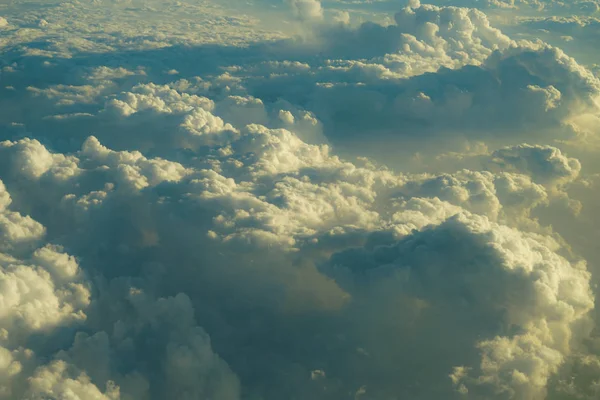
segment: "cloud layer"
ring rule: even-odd
[[[371,399],[593,399],[597,394],[598,353],[595,310],[597,267],[596,235],[597,164],[600,82],[589,66],[551,44],[514,37],[495,27],[490,10],[579,9],[586,14],[594,2],[438,2],[434,6],[413,0],[386,21],[356,21],[355,9],[313,1],[287,1],[275,7],[237,10],[227,2],[82,1],[0,7],[1,84],[0,91],[0,399],[146,400]],[[269,26],[273,14],[284,22]]]

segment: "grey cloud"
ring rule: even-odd
[[[439,226],[427,228],[396,243],[336,253],[324,269],[352,293],[357,312],[369,319],[368,328],[356,328],[364,337],[367,352],[389,352],[397,363],[406,363],[402,370],[412,372],[407,379],[415,383],[428,382],[427,387],[419,387],[406,394],[425,398],[439,395],[441,389],[432,383],[433,378],[439,379],[438,385],[452,384],[441,379],[452,363],[456,368],[452,378],[460,393],[469,393],[469,398],[544,398],[546,381],[569,353],[569,335],[562,324],[576,326],[577,319],[583,317],[592,304],[585,270],[553,256],[547,251],[554,246],[549,242],[535,243],[534,236],[523,236],[515,231],[506,230],[479,218],[459,214]],[[556,298],[547,285],[554,279],[542,273],[548,283],[544,284],[538,278],[537,268],[548,268],[551,259],[554,266],[561,265],[573,279],[570,300]],[[438,359],[448,365],[418,367],[408,354],[421,357],[429,351],[445,355]],[[390,327],[395,326],[394,341],[399,347],[391,348],[380,341]],[[568,312],[559,317],[550,308],[562,309],[567,303],[575,313]],[[413,304],[405,310],[391,304]],[[444,331],[444,340],[432,340]],[[505,284],[517,291],[501,289]],[[466,369],[455,363],[469,363]],[[415,348],[422,338],[424,347]],[[399,385],[404,388],[410,384],[400,381]],[[555,285],[556,294],[563,292]],[[554,322],[543,322],[548,317]],[[569,278],[561,282],[568,285]],[[481,356],[481,362],[474,361]]]
[[[502,166],[503,169],[510,169],[511,167],[518,171],[531,176],[537,182],[550,184],[565,183],[576,179],[581,171],[581,164],[577,159],[569,158],[563,155],[559,149],[548,146],[541,146],[521,145],[510,148],[505,148],[495,151],[492,155],[494,162]]]

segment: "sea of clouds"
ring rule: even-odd
[[[436,1],[260,0],[253,2],[194,0],[0,0],[0,400],[594,400],[600,398],[600,317],[594,310],[600,278],[600,79],[595,57],[584,50],[600,39],[600,0],[440,0]]]

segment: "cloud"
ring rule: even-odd
[[[0,150],[11,155],[4,159],[10,163],[10,165],[3,167],[10,171],[19,171],[19,173],[29,178],[36,179],[46,174],[51,175],[59,179],[65,179],[77,173],[76,160],[74,157],[66,157],[61,154],[51,154],[38,140],[25,138],[17,142],[11,142],[7,141],[0,143]]]
[[[378,245],[375,241],[369,248],[348,250],[334,255],[324,269],[352,293],[356,309],[352,315],[361,315],[369,321],[359,333],[365,335],[366,353],[377,354],[386,351],[396,354],[394,360],[402,370],[413,371],[403,379],[429,383],[427,388],[413,388],[415,395],[434,396],[442,391],[437,385],[451,384],[441,378],[452,363],[469,362],[470,366],[455,365],[452,381],[459,391],[475,398],[506,396],[510,398],[543,398],[547,381],[569,354],[571,331],[592,306],[593,302],[587,282],[589,276],[582,265],[571,264],[553,253],[556,244],[491,223],[487,219],[460,213],[441,224],[431,226],[391,244]],[[410,359],[400,357],[413,353],[421,358],[429,352],[445,355],[437,360],[447,365],[417,367]],[[395,347],[380,342],[393,325]],[[443,330],[445,337],[431,348],[433,339]],[[378,357],[373,357],[371,368],[385,368],[385,364],[377,366]],[[408,383],[401,380],[396,390],[408,387]]]
[[[477,10],[494,6],[491,1],[465,8],[412,1],[386,22],[377,14],[385,4],[337,4],[295,0],[282,7],[233,8],[230,3],[134,1],[70,2],[1,10],[11,25],[0,33],[0,45],[5,50],[0,101],[0,398],[61,398],[115,400],[210,399],[214,400],[392,398],[497,399],[594,398],[597,364],[594,305],[597,276],[596,230],[597,166],[593,149],[600,83],[584,62],[547,43],[516,40],[519,24],[503,31],[495,27],[498,15]],[[293,37],[266,29],[285,29],[291,15],[310,34]],[[524,2],[494,2],[517,14]]]
[[[432,3],[452,4],[467,7],[473,7],[485,9],[514,9],[543,11],[572,13],[574,12],[587,13],[591,14],[598,10],[600,6],[597,0],[575,0],[571,1],[555,0],[486,0],[482,1],[466,0],[433,0]]]
[[[344,248],[364,245],[371,249],[418,241],[419,235],[433,235],[432,244],[463,237],[481,251],[462,254],[451,245],[418,250],[426,260],[439,252],[440,260],[484,266],[497,264],[500,271],[517,269],[533,280],[527,285],[510,281],[495,289],[501,297],[515,288],[531,287],[531,307],[542,309],[506,322],[534,331],[535,348],[521,358],[536,360],[535,352],[555,352],[555,358],[547,360],[547,369],[519,370],[529,382],[515,388],[497,376],[509,361],[497,360],[492,353],[503,345],[520,352],[528,336],[514,338],[500,330],[486,330],[490,342],[472,339],[463,349],[472,356],[468,359],[450,357],[447,364],[441,365],[433,389],[450,393],[452,367],[481,368],[481,374],[459,376],[457,385],[487,393],[480,382],[498,379],[494,386],[516,393],[542,393],[545,383],[569,354],[570,325],[583,318],[593,303],[585,295],[589,277],[581,264],[572,264],[556,254],[560,245],[544,235],[525,233],[488,221],[494,219],[520,227],[505,209],[526,210],[545,204],[546,191],[523,174],[464,171],[440,176],[398,175],[367,163],[355,165],[330,154],[327,146],[307,145],[288,131],[250,124],[234,140],[216,146],[210,171],[192,157],[177,163],[132,152],[111,150],[90,137],[76,155],[59,155],[39,150],[35,154],[44,158],[77,160],[78,173],[67,178],[73,183],[62,188],[65,218],[79,234],[60,241],[82,254],[98,254],[98,260],[87,258],[87,270],[103,272],[108,285],[89,306],[87,324],[97,336],[80,336],[59,359],[87,372],[98,388],[113,381],[122,394],[136,398],[182,390],[195,396],[219,392],[219,398],[237,398],[236,379],[230,368],[237,372],[242,385],[258,392],[264,379],[272,379],[274,371],[267,361],[274,353],[256,354],[253,366],[263,374],[258,381],[250,381],[243,357],[235,355],[238,349],[221,336],[231,329],[239,329],[235,335],[240,341],[249,333],[236,321],[244,305],[235,301],[224,308],[213,306],[234,289],[245,301],[266,307],[263,318],[276,334],[296,314],[309,316],[328,315],[333,333],[350,327],[348,342],[340,351],[339,358],[352,346],[377,355],[382,351],[356,326],[365,324],[378,332],[384,320],[363,321],[367,314],[386,319],[386,312],[364,310],[386,293],[372,277],[348,286],[347,278],[324,267],[297,265],[297,255],[312,254],[315,263],[325,262],[329,254],[339,252],[329,263],[340,266],[342,254],[354,254]],[[554,308],[543,308],[536,287],[537,268],[556,268],[564,281],[572,274],[579,298],[562,300],[575,311],[556,318]],[[100,344],[123,363],[131,352],[146,352],[143,346],[155,333],[164,347],[164,357],[149,365],[131,361],[127,372],[91,365],[82,354],[99,351],[88,347]],[[340,391],[360,389],[336,356],[323,369]],[[200,315],[217,341],[216,349],[228,363],[205,364],[203,353],[213,351],[205,331],[196,325],[194,314]],[[388,381],[378,382],[361,373],[357,381],[377,395],[388,395],[401,387]],[[417,298],[424,301],[436,293],[441,302],[454,302],[428,280]],[[291,353],[280,353],[275,369],[289,370],[294,379],[301,379],[302,371],[293,372]],[[406,348],[395,340],[379,338],[397,361]],[[559,320],[560,330],[542,335],[546,312]],[[144,293],[163,292],[163,285],[184,289],[187,294],[160,295],[156,301]],[[205,385],[177,370],[183,364],[207,377]],[[370,370],[385,371],[387,364],[377,356],[367,362]],[[272,389],[275,396],[283,396],[295,387],[287,381]],[[58,277],[73,269],[71,260],[61,255]],[[21,169],[13,179],[37,181],[41,177]],[[488,299],[490,308],[474,313],[492,318],[498,298]],[[319,396],[323,389],[318,382],[305,388],[306,396]],[[35,258],[50,272],[49,253],[43,252]],[[152,255],[152,261],[139,268],[129,260]],[[400,293],[400,304],[405,308],[417,300]],[[194,276],[195,287],[182,286],[182,277]],[[352,255],[362,268],[373,263]],[[404,253],[384,264],[413,257]],[[399,325],[393,331],[402,336],[408,327]],[[479,328],[465,326],[464,330],[476,336]],[[315,329],[310,320],[297,329]],[[515,312],[522,309],[524,302],[515,300]],[[308,379],[311,363],[301,366]],[[427,326],[427,332],[438,332],[441,326]],[[374,292],[353,286],[374,285]],[[471,281],[458,270],[456,279]],[[81,218],[70,219],[69,215],[77,210]],[[521,169],[517,172],[537,174],[536,170]],[[170,315],[181,315],[183,320],[169,320]],[[357,356],[352,356],[352,366],[361,363]],[[151,374],[159,374],[160,380],[149,381]],[[489,217],[480,217],[467,213],[466,209]],[[385,289],[393,282],[381,278]],[[122,265],[114,270],[103,263]],[[436,264],[422,261],[423,269]],[[177,264],[172,263],[173,254],[179,254]],[[84,232],[85,226],[95,226],[93,231]],[[139,211],[122,213],[123,207]],[[96,189],[88,193],[76,187]],[[144,289],[129,288],[135,282]],[[559,280],[549,277],[548,285]],[[114,245],[109,235],[117,235]],[[295,338],[285,342],[292,347]],[[214,256],[204,255],[209,248]],[[412,268],[420,268],[416,260]]]
[[[11,204],[12,200],[3,183],[0,182],[0,192],[2,201],[0,209],[0,235],[3,239],[2,250],[7,251],[17,251],[28,248],[37,242],[45,235],[45,230],[43,226],[28,216],[24,216],[17,212],[9,210],[8,207]]]
[[[323,10],[320,1],[316,0],[287,0],[295,16],[302,21],[310,21],[319,20],[323,18]]]
[[[85,310],[89,306],[91,295],[89,285],[75,258],[65,253],[61,247],[49,244],[32,251],[36,245],[40,245],[46,232],[43,226],[29,217],[4,208],[9,206],[11,200],[3,184],[0,184],[4,199],[2,212],[3,226],[3,244],[0,256],[0,287],[2,288],[0,318],[2,328],[0,332],[0,351],[2,358],[0,398],[12,398],[24,396],[23,390],[27,378],[36,362],[35,353],[26,347],[36,335],[42,337],[49,335],[44,341],[52,342],[51,333],[59,329],[83,324],[86,318]],[[73,391],[83,393],[90,390],[92,394],[98,391],[93,385],[87,389],[85,379],[83,383],[73,382]],[[39,383],[46,386],[61,385],[71,386],[68,382],[59,383],[60,378],[56,377],[53,382]],[[34,397],[42,392],[32,387],[31,392]],[[71,389],[57,388],[57,392]],[[18,255],[24,256],[19,260]]]
[[[437,70],[440,66],[455,67],[467,64],[479,64],[496,49],[506,49],[512,41],[498,29],[492,27],[486,15],[475,9],[452,7],[439,7],[427,4],[412,8],[407,7],[394,15],[394,22],[388,26],[372,23],[364,23],[357,27],[345,26],[334,26],[324,30],[320,38],[325,49],[334,57],[356,59],[367,58],[388,67],[397,67],[399,76],[406,75],[414,75]],[[426,62],[433,63],[424,72],[421,64]]]
[[[106,54],[127,49],[144,50],[157,49],[179,44],[191,45],[205,43],[215,43],[214,32],[222,36],[217,42],[224,44],[236,44],[247,43],[269,37],[274,38],[281,37],[281,34],[258,28],[258,20],[247,14],[229,15],[225,8],[210,2],[199,2],[186,1],[164,4],[154,1],[150,3],[122,1],[69,1],[44,3],[45,7],[40,7],[40,3],[28,9],[10,7],[9,14],[4,13],[4,18],[8,18],[10,25],[0,28],[8,32],[0,44],[4,48],[10,48],[24,40],[38,45],[25,46],[21,49],[26,55],[54,58],[70,57],[82,53]],[[111,12],[113,16],[110,20],[106,18],[106,12]],[[176,36],[166,35],[167,30]],[[77,21],[76,25],[67,21]],[[101,27],[95,24],[103,22]]]
[[[568,182],[576,179],[581,171],[581,164],[577,159],[569,158],[563,155],[559,149],[548,146],[541,146],[522,145],[509,148],[505,148],[495,151],[492,155],[494,162],[501,165],[504,170],[512,168],[520,172],[529,175],[536,181],[542,183],[555,184],[563,182]]]
[[[85,373],[75,376],[70,375],[68,371],[68,365],[60,361],[56,361],[49,365],[36,370],[35,375],[31,377],[31,388],[27,394],[28,398],[37,399],[47,398],[47,396],[57,396],[61,397],[68,396],[71,398],[79,400],[87,399],[102,400],[119,400],[119,389],[109,384],[106,393],[102,393],[96,386],[92,384]]]
[[[193,308],[188,297],[182,294],[167,298],[152,299],[140,290],[134,288],[126,289],[123,284],[114,284],[111,290],[100,297],[90,317],[92,325],[107,327],[105,331],[98,331],[91,336],[82,332],[76,335],[73,345],[68,351],[61,353],[59,357],[86,369],[95,380],[103,380],[110,376],[120,387],[121,396],[128,398],[166,398],[170,396],[183,399],[210,397],[222,399],[239,399],[239,382],[223,360],[213,353],[209,337],[204,330],[196,325]],[[139,354],[155,353],[143,363],[138,361]],[[112,315],[101,315],[111,309],[115,310]],[[114,295],[122,299],[115,303]],[[98,354],[102,362],[98,362]]]
[[[486,140],[499,140],[502,145],[502,137],[526,135],[532,144],[558,140],[576,143],[584,137],[589,140],[594,125],[584,119],[598,114],[596,100],[600,85],[593,74],[559,49],[548,45],[514,41],[492,25],[486,15],[475,9],[424,5],[399,11],[392,25],[365,23],[357,27],[324,24],[316,29],[315,43],[287,42],[266,44],[256,50],[259,55],[251,56],[234,49],[225,73],[202,80],[196,77],[160,85],[153,83],[130,84],[120,87],[113,84],[91,85],[87,78],[69,87],[56,86],[31,91],[58,104],[88,102],[91,106],[85,111],[75,108],[53,116],[57,130],[64,123],[75,124],[88,118],[104,117],[104,125],[94,136],[113,133],[113,138],[99,137],[109,145],[158,149],[167,138],[161,132],[175,123],[175,115],[180,115],[183,130],[190,121],[207,120],[201,132],[242,127],[252,123],[274,126],[281,123],[279,112],[283,110],[298,116],[309,115],[316,121],[293,127],[301,138],[310,142],[329,142],[340,148],[362,145],[368,154],[385,153],[387,149],[369,148],[398,137],[411,144],[409,152],[417,151],[412,143],[433,137],[451,144],[458,135],[461,139],[476,140],[481,124],[486,123]],[[196,138],[177,139],[181,144],[196,147],[214,139],[214,135],[196,132]],[[139,134],[148,137],[145,146],[141,146],[136,136],[124,133],[143,120],[148,121]],[[319,56],[311,58],[303,52],[319,50]],[[263,50],[278,60],[260,58]],[[365,144],[365,137],[374,135],[379,139]],[[115,120],[109,113],[118,113],[124,120]],[[146,80],[152,73],[148,67],[147,75],[139,78]],[[218,117],[211,120],[206,112]]]

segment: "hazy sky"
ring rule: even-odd
[[[600,398],[600,315],[594,310],[600,277],[600,75],[600,0],[432,0],[433,4],[411,0],[205,0],[0,0],[0,400],[596,400]]]

